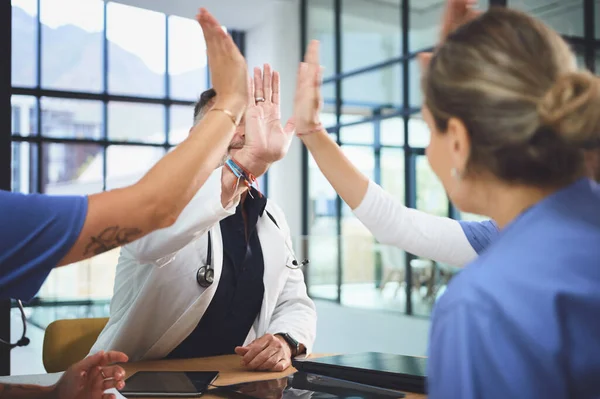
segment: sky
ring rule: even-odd
[[[165,31],[164,14],[152,11],[124,5],[119,3],[109,2],[107,6],[107,38],[111,41],[142,59],[149,69],[156,73],[165,73]],[[206,49],[201,29],[197,22],[193,20],[176,16],[169,16],[170,37],[169,50],[170,73],[174,75],[196,70],[206,66]],[[66,25],[74,25],[88,32],[101,32],[103,27],[103,0],[41,0],[40,13],[42,23],[52,28],[56,28]],[[12,0],[12,5],[21,8],[30,15],[37,16],[37,0]]]

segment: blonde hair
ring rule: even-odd
[[[584,158],[582,149],[600,147],[600,80],[587,71],[578,71],[574,56],[566,42],[555,32],[541,22],[521,12],[505,8],[494,8],[454,31],[436,51],[423,80],[425,103],[432,114],[439,131],[445,132],[450,118],[459,118],[467,128],[472,143],[466,173],[490,172],[504,181],[545,187],[569,183],[584,173]]]

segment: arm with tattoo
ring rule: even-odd
[[[52,399],[53,387],[47,387],[32,385],[10,384],[0,384],[0,399]]]
[[[172,225],[185,206],[206,180],[220,161],[233,134],[233,123],[227,116],[218,112],[212,112],[193,128],[197,131],[155,165],[140,182],[127,188],[114,190],[89,196],[87,216],[81,232],[75,244],[58,265],[64,265],[97,255],[135,240],[155,230]],[[244,109],[235,100],[225,99],[221,108],[232,109]]]
[[[64,265],[81,260],[137,239],[155,230],[172,225],[186,206],[205,182],[220,162],[234,134],[235,129],[245,110],[247,103],[247,67],[243,57],[231,39],[222,29],[218,21],[204,10],[197,18],[202,26],[214,88],[220,95],[215,104],[215,112],[210,112],[195,126],[186,140],[166,155],[135,185],[90,196],[88,202],[87,217],[76,242],[58,265]]]

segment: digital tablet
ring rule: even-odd
[[[403,392],[366,385],[333,378],[320,376],[299,372],[291,376],[278,379],[250,382],[220,387],[209,392],[218,396],[233,399],[253,398],[258,399],[353,399],[394,399],[406,397]]]
[[[201,397],[218,376],[218,371],[186,372],[144,372],[138,372],[126,380],[126,386],[119,392],[126,397]]]

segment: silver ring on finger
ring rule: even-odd
[[[101,368],[100,372],[103,379],[106,380],[107,378],[103,370]]]
[[[265,98],[263,97],[258,97],[254,99],[256,100],[255,101],[256,103],[265,102]]]

